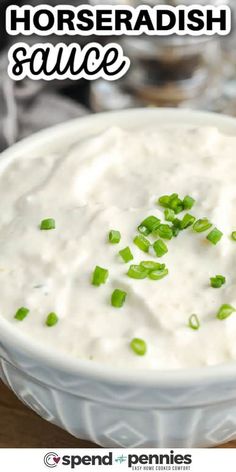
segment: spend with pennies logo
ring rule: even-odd
[[[52,468],[56,467],[59,463],[61,459],[58,455],[57,453],[53,452],[48,452],[44,457],[44,463],[47,467]]]
[[[115,458],[115,462],[118,462],[116,463],[121,464],[127,461],[127,456],[124,456],[122,453],[122,455]]]

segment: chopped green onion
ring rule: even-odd
[[[141,222],[141,223],[138,227],[138,231],[146,236],[150,234],[150,233],[154,231],[159,227],[160,223],[160,219],[154,216],[150,216]]]
[[[160,239],[159,239],[155,241],[153,245],[153,248],[155,252],[157,257],[161,257],[168,252],[168,249],[165,243],[165,242]]]
[[[177,194],[174,194],[170,196],[170,198],[168,208],[172,209],[177,214],[183,211],[184,207],[183,208],[183,203],[180,198],[179,198]]]
[[[145,252],[148,252],[149,248],[151,244],[149,240],[147,239],[142,235],[139,235],[135,237],[133,241],[138,248]]]
[[[181,227],[181,220],[179,218],[175,218],[174,222],[173,220],[173,225],[174,225],[179,228]]]
[[[121,236],[120,232],[116,230],[111,230],[109,233],[108,238],[109,242],[113,244],[118,244],[120,242]]]
[[[158,203],[162,206],[166,208],[169,208],[170,196],[166,195],[163,196],[162,196],[158,199],[157,203]],[[177,194],[176,195],[177,197]]]
[[[187,228],[192,225],[193,225],[194,221],[195,223],[196,218],[192,215],[188,213],[186,213],[183,218],[181,222],[180,223],[180,229],[182,229],[182,230]]]
[[[147,277],[149,271],[141,266],[139,265],[131,265],[127,273],[128,276],[135,279],[143,279]]]
[[[223,304],[218,311],[218,312],[216,316],[219,320],[223,320],[229,317],[232,313],[236,311],[235,308],[228,304]]]
[[[212,277],[211,279],[210,277],[210,281],[211,287],[216,288],[221,288],[222,286],[222,281],[216,277]]]
[[[180,231],[180,229],[178,227],[174,226],[172,228],[173,237],[177,237]]]
[[[161,224],[157,230],[159,236],[164,239],[168,239],[168,240],[172,239],[173,235],[173,234],[172,230],[170,226],[166,224]]]
[[[125,301],[127,294],[125,291],[119,289],[115,289],[112,294],[111,297],[111,305],[118,308],[122,307]]]
[[[57,315],[55,313],[51,312],[47,317],[46,322],[45,322],[48,327],[51,327],[57,324],[59,320]]]
[[[189,318],[189,322],[188,325],[191,329],[196,330],[198,330],[200,327],[200,322],[196,314],[192,314]]]
[[[225,285],[226,279],[224,276],[220,275],[216,275],[215,277],[211,277],[210,280],[211,287],[216,288],[221,288],[221,287],[224,283]]]
[[[175,237],[177,237],[180,231],[180,229],[178,228],[179,227],[173,226],[172,230],[174,238]]]
[[[235,241],[236,241],[236,231],[233,231],[231,234],[231,238]]]
[[[56,225],[55,224],[55,220],[52,218],[47,218],[49,219],[45,219],[41,221],[40,225],[40,229],[43,230],[50,230],[55,229]]]
[[[129,261],[133,260],[133,256],[129,247],[125,247],[125,248],[119,251],[119,254],[122,258],[125,263],[129,262]]]
[[[212,223],[206,218],[201,218],[203,219],[199,219],[194,223],[193,228],[193,230],[199,233],[208,230],[210,227],[211,229]]]
[[[175,218],[175,214],[174,210],[168,208],[167,207],[164,211],[165,220],[168,221],[173,222]]]
[[[184,210],[190,210],[193,206],[195,204],[195,200],[190,196],[189,195],[185,196],[182,203],[183,203]]]
[[[23,321],[24,319],[28,314],[30,310],[28,308],[22,307],[20,308],[19,308],[15,314],[14,318],[20,321]]]
[[[173,194],[169,196],[167,195],[162,196],[159,198],[157,203],[158,203],[165,208],[173,210],[175,214],[177,214],[184,210],[184,206],[182,201],[179,197],[177,193],[173,193]]]
[[[173,222],[172,228],[171,226],[172,232],[174,237],[177,237],[181,229],[181,220],[179,218],[175,218],[175,220]]]
[[[143,234],[144,236],[148,236],[150,233],[149,229],[145,226],[139,225],[137,229],[138,229],[139,233]]]
[[[146,343],[143,339],[137,338],[133,338],[131,342],[130,341],[130,346],[134,353],[140,356],[141,356],[145,355],[147,351],[147,347]]]
[[[216,245],[221,239],[223,235],[223,233],[215,227],[207,236],[207,240],[209,240],[212,244]]]
[[[105,283],[108,277],[109,273],[110,272],[106,269],[102,268],[98,266],[96,266],[93,273],[92,278],[92,284],[96,286],[100,286],[100,285]]]
[[[222,284],[225,284],[226,280],[225,276],[223,275],[218,274],[217,276],[216,274],[217,279],[221,280]]]
[[[156,270],[150,272],[148,275],[149,278],[153,280],[159,280],[163,278],[167,275],[168,275],[168,270],[167,268],[164,268]]]
[[[149,272],[152,271],[156,270],[163,269],[165,268],[165,264],[161,264],[157,262],[151,261],[142,261],[141,263],[140,261],[140,266],[145,269],[149,271]]]

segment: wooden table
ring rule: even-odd
[[[89,442],[80,440],[75,438],[61,429],[49,423],[42,419],[31,410],[21,403],[11,391],[0,382],[0,447],[11,448],[31,447],[38,448],[68,448],[84,448],[97,447],[96,445]],[[221,447],[236,448],[236,440]]]
[[[77,439],[72,436],[61,429],[40,418],[39,416],[22,404],[10,390],[0,381],[0,447],[10,448],[9,447],[19,448],[23,447],[42,448],[83,448],[98,447],[91,443]]]

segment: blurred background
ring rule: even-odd
[[[21,40],[30,43],[48,41],[55,43],[62,40],[62,37],[7,37],[5,32],[4,15],[0,15],[0,151],[21,138],[48,126],[89,113],[135,107],[169,106],[174,107],[183,107],[214,111],[236,116],[236,0],[199,0],[195,2],[187,0],[158,0],[145,2],[151,5],[164,4],[174,5],[181,4],[191,5],[196,3],[217,5],[226,4],[232,7],[233,15],[233,23],[232,33],[226,37],[162,37],[149,37],[145,36],[105,38],[93,37],[64,37],[63,42],[77,41],[81,45],[94,40],[103,44],[112,40],[121,44],[125,53],[131,60],[131,68],[125,77],[115,82],[107,82],[103,80],[91,81],[57,81],[49,82],[25,80],[21,82],[14,82],[9,79],[7,73],[7,53],[11,43]],[[65,4],[64,0],[48,0],[44,2],[37,0],[28,0],[27,4],[37,5],[43,3],[54,5]],[[144,2],[122,0],[117,3],[127,3],[134,6]],[[13,2],[6,0],[0,0],[3,10]],[[90,2],[83,1],[80,3],[100,4],[108,1],[91,0]],[[70,0],[70,4],[78,5],[80,1]],[[18,1],[17,6],[26,3]]]

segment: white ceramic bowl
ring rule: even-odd
[[[0,318],[0,377],[15,393],[20,399],[45,419],[58,425],[77,437],[90,440],[105,447],[195,447],[216,445],[236,438],[236,363],[215,367],[209,367],[190,370],[160,372],[156,371],[135,371],[117,370],[88,361],[77,360],[48,349],[34,340],[26,337],[5,320]],[[236,120],[223,116],[192,111],[160,109],[134,110],[95,115],[73,121],[42,132],[17,144],[5,152],[1,158],[8,160],[15,156],[30,155],[58,150],[73,142],[105,129],[111,125],[119,125],[127,129],[137,129],[144,125],[153,124],[185,123],[217,126],[227,134],[236,134]]]

